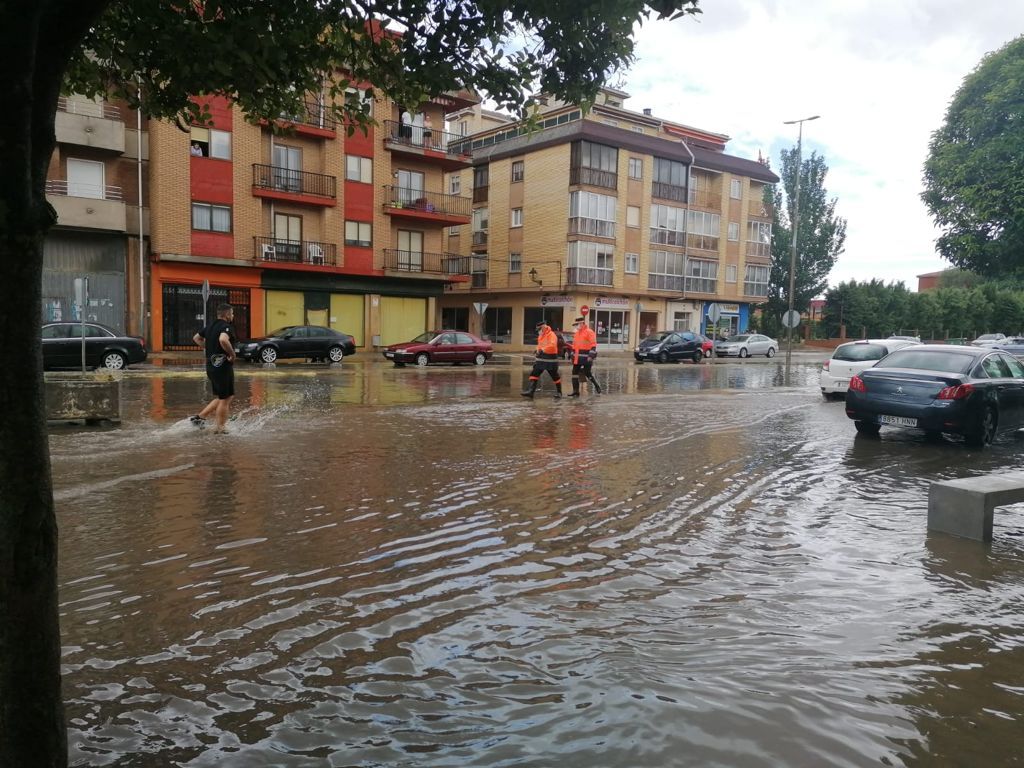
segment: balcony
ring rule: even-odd
[[[767,203],[760,200],[750,200],[748,208],[748,217],[771,219],[774,214],[774,205],[771,203]]]
[[[471,248],[476,251],[486,251],[488,247],[488,241],[489,239],[487,230],[477,230],[472,233],[472,239]]]
[[[63,227],[74,227],[110,231],[125,232],[127,228],[126,207],[120,187],[111,185],[95,185],[51,179],[45,182],[45,191],[47,200],[54,208],[57,214],[57,225]]]
[[[687,247],[699,250],[712,251],[717,254],[718,250],[719,238],[692,233],[687,235]]]
[[[56,137],[58,142],[114,151],[122,154],[125,150],[125,126],[119,109],[113,105],[77,98],[59,97],[55,122]]]
[[[648,290],[669,291],[680,294],[684,292],[684,279],[682,275],[676,275],[657,273],[649,273],[648,278]]]
[[[471,166],[471,157],[464,137],[435,129],[388,120],[383,122],[385,127],[384,146],[388,150],[428,161],[446,171],[456,170]]]
[[[617,189],[617,173],[595,169],[587,167],[570,167],[570,185],[583,185],[596,186],[611,189]]]
[[[679,202],[688,202],[688,196],[686,187],[655,181],[652,184],[652,197]]]
[[[746,255],[750,257],[769,258],[771,254],[771,244],[766,242],[747,241],[746,251]]]
[[[489,186],[485,185],[483,186],[478,186],[473,188],[472,193],[472,203],[484,203],[488,202],[489,196]]]
[[[337,246],[333,243],[281,239],[273,237],[255,236],[254,241],[254,260],[284,265],[337,266]]]
[[[566,285],[583,285],[609,287],[613,287],[613,270],[606,268],[582,267],[568,267],[566,270]]]
[[[313,100],[305,100],[302,108],[296,114],[282,114],[276,122],[293,130],[298,134],[332,139],[336,137],[337,122],[328,106]]]
[[[690,189],[688,197],[688,203],[698,207],[716,210],[721,210],[721,190],[702,188],[697,189]]]
[[[332,207],[336,205],[336,178],[333,176],[296,170],[271,165],[253,164],[253,183],[252,192],[254,196],[306,204]]]
[[[463,225],[469,223],[471,216],[471,204],[469,198],[460,196],[392,186],[385,186],[385,201],[383,205],[384,212],[392,216],[418,220],[421,223],[432,223],[443,226]]]
[[[449,253],[436,253],[390,249],[384,249],[384,268],[386,272],[399,273],[415,276],[421,275],[430,276],[449,276],[466,275],[470,273],[472,266],[472,257]]]

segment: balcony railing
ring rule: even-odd
[[[687,246],[691,248],[712,251],[717,251],[719,238],[704,235],[694,234],[687,234]]]
[[[437,253],[391,249],[384,249],[384,266],[386,270],[443,275],[450,275],[469,274],[472,262],[472,257],[449,253]]]
[[[686,202],[688,198],[687,194],[687,190],[685,186],[679,186],[661,182],[654,181],[652,184],[652,196],[656,198],[664,199],[681,202]]]
[[[566,283],[569,285],[589,285],[609,287],[613,286],[613,270],[606,268],[580,267],[570,267],[566,269]]]
[[[479,187],[474,187],[472,191],[472,202],[475,203],[488,202],[489,192],[489,186],[481,186]]]
[[[747,241],[746,256],[752,256],[766,258],[770,257],[771,245],[772,244],[763,242]]]
[[[569,218],[569,233],[589,235],[597,237],[610,238],[615,238],[615,222],[589,218],[577,217]]]
[[[302,108],[295,114],[281,113],[279,120],[332,131],[336,130],[337,122],[329,108],[324,104],[315,101],[305,100]]]
[[[336,266],[337,262],[336,253],[336,244],[324,242],[291,240],[257,235],[254,239],[254,260],[302,264],[318,266]]]
[[[471,274],[471,288],[487,288],[487,272],[483,271],[476,271]]]
[[[472,233],[472,246],[486,246],[488,243],[488,230],[479,230]]]
[[[57,107],[58,111],[90,117],[97,117],[114,120],[121,120],[121,110],[116,106],[105,103],[99,103],[74,99],[68,99],[65,95],[58,98]]]
[[[48,179],[45,183],[45,193],[52,195],[122,201],[123,199],[122,187],[113,185],[100,185],[54,179]]]
[[[336,198],[336,178],[332,176],[296,170],[271,165],[253,164],[253,189],[267,190],[332,199]]]
[[[388,120],[384,121],[387,140],[396,144],[442,152],[449,154],[465,154],[462,149],[466,146],[465,137],[431,128]]]
[[[470,217],[471,213],[471,204],[469,198],[461,196],[432,192],[426,192],[420,189],[385,186],[386,197],[385,206],[394,209],[409,209],[421,212]]]
[[[586,185],[597,186],[612,189],[617,189],[617,173],[595,169],[587,167],[570,167],[570,185]]]
[[[721,201],[721,193],[719,190],[703,188],[690,188],[687,199],[689,204],[709,208],[719,208]]]
[[[755,297],[767,297],[768,293],[768,283],[760,283],[744,282],[744,295]]]
[[[684,281],[683,275],[674,275],[654,273],[649,273],[648,280],[648,288],[651,290],[671,291],[679,293],[683,293]]]
[[[748,215],[752,217],[763,218],[772,218],[774,211],[774,206],[772,203],[768,203],[758,200],[753,200],[749,202]]]
[[[654,244],[670,245],[675,246],[684,246],[686,236],[685,232],[677,230],[672,230],[658,227],[660,228],[650,228],[650,242]]]

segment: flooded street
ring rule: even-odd
[[[124,380],[124,423],[113,430],[55,427],[50,434],[61,541],[60,593],[71,764],[81,766],[554,766],[1007,766],[1024,764],[1024,621],[1024,507],[997,510],[993,545],[926,533],[927,487],[934,480],[1024,468],[1024,441],[1003,440],[985,452],[890,429],[878,440],[858,438],[840,403],[824,403],[817,389],[818,365],[800,363],[788,388],[775,361],[768,364],[596,366],[605,395],[553,401],[548,380],[534,402],[518,397],[529,369],[512,367],[395,369],[381,365],[240,367],[232,433],[219,437],[183,422],[207,397],[203,372],[130,373]]]

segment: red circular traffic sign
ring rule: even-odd
[[[580,310],[581,314],[581,315],[585,316],[587,315],[589,311],[589,307],[587,305],[583,305]]]

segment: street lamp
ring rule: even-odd
[[[538,285],[542,286],[542,280],[537,278],[538,272],[535,267],[530,269],[528,275],[531,280]]]
[[[802,123],[820,119],[820,114],[792,121],[783,121],[787,125],[798,124],[798,140],[795,170],[795,188],[792,221],[792,236],[789,277],[787,322],[794,307],[794,289],[799,221],[799,206],[800,178],[802,159]],[[785,376],[787,385],[789,384],[792,347],[792,337],[793,329],[792,325],[787,324],[787,343]]]

